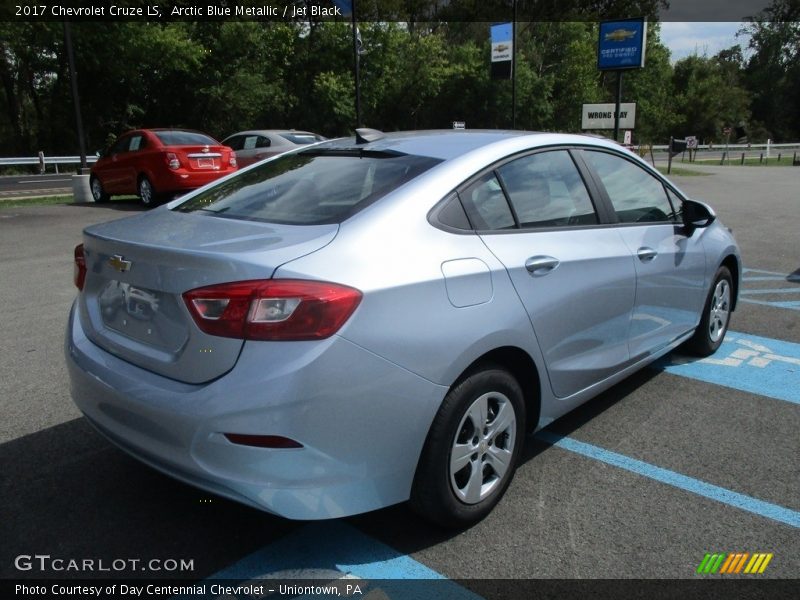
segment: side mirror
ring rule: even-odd
[[[711,207],[701,202],[693,200],[686,200],[683,204],[683,223],[690,235],[695,229],[709,227],[716,219],[716,215]]]

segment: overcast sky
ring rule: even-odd
[[[743,26],[743,22],[661,22],[661,39],[665,46],[670,49],[672,63],[693,54],[712,56],[716,54],[721,50],[739,44],[745,51],[750,37],[745,35],[736,37],[737,31]]]

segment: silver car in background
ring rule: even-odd
[[[295,149],[299,146],[303,146],[327,140],[322,136],[313,132],[293,130],[256,130],[239,132],[228,137],[221,143],[235,151],[237,163],[240,167],[247,166],[272,156]]]
[[[136,458],[184,482],[291,519],[339,518],[409,500],[416,511],[440,524],[461,527],[483,518],[500,499],[512,479],[526,437],[681,344],[701,356],[713,353],[722,344],[741,279],[741,259],[734,239],[706,205],[689,199],[642,160],[614,143],[586,136],[513,132],[419,132],[388,134],[361,129],[355,138],[329,141],[267,160],[147,213],[87,228],[75,254],[75,279],[79,292],[68,322],[66,353],[74,401],[97,430]]]

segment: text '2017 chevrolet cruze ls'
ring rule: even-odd
[[[737,295],[742,265],[736,243],[708,206],[689,199],[644,162],[615,143],[585,136],[512,132],[421,132],[388,134],[360,129],[356,137],[324,142],[259,163],[150,212],[87,228],[75,254],[75,280],[79,292],[69,320],[65,346],[73,398],[88,420],[111,441],[145,463],[192,485],[291,519],[337,518],[409,500],[416,511],[440,523],[461,527],[488,515],[511,481],[526,436],[683,343],[700,355],[712,354],[722,342]]]

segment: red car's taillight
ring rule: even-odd
[[[361,292],[352,288],[332,283],[301,280],[278,280],[254,280],[215,285],[191,290],[183,294],[184,301],[198,327],[207,334],[250,340],[315,340],[327,338],[336,333],[354,312],[362,298]]]
[[[80,290],[83,290],[86,274],[86,265],[84,253],[84,244],[78,244],[74,250],[74,267],[73,278],[75,286]]]
[[[180,168],[180,162],[176,153],[170,152],[166,152],[166,161],[169,168],[173,170],[176,170]]]
[[[234,153],[232,152],[231,152],[229,160],[229,165],[234,168],[237,167],[237,161]]]

